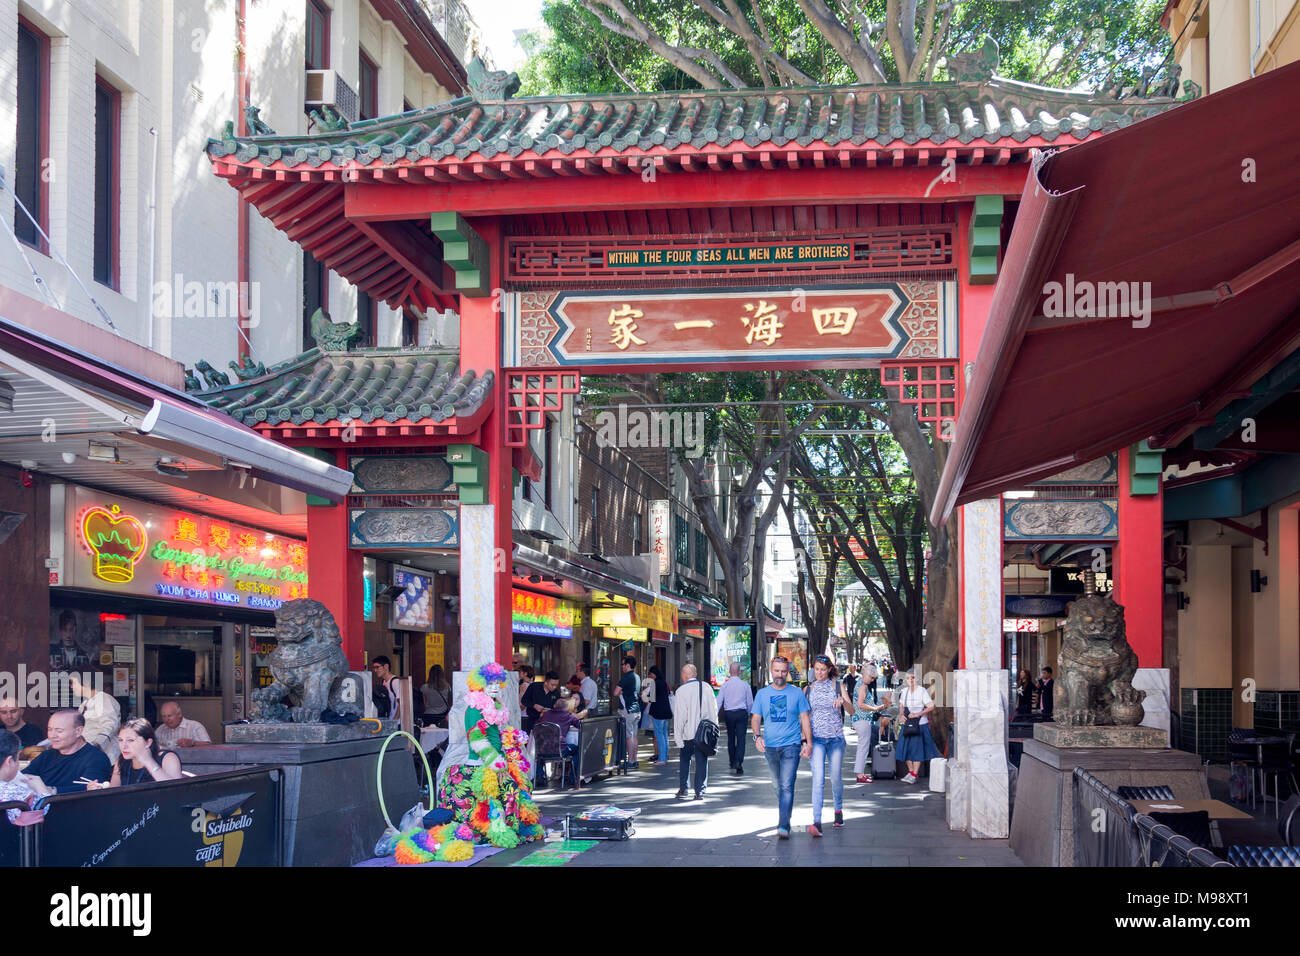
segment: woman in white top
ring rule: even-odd
[[[902,689],[897,695],[900,731],[895,753],[897,762],[906,762],[909,773],[901,779],[903,783],[912,784],[916,782],[921,763],[940,756],[929,727],[929,716],[935,709],[934,702],[924,687],[918,685],[915,670],[907,671]],[[919,718],[919,727],[909,735],[908,718]]]

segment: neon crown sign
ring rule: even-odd
[[[122,513],[118,505],[112,505],[109,509],[99,506],[88,509],[82,516],[81,524],[82,538],[94,557],[93,575],[107,581],[125,584],[133,579],[135,568],[145,554],[147,543],[147,532],[143,524],[134,516]]]

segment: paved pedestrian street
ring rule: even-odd
[[[558,818],[604,804],[641,809],[632,838],[625,842],[599,841],[564,864],[570,866],[1022,866],[1006,840],[975,840],[948,829],[944,818],[945,796],[929,792],[926,779],[909,786],[896,780],[857,785],[851,772],[856,736],[846,728],[848,747],[845,764],[844,828],[834,829],[829,779],[826,788],[822,839],[805,832],[812,820],[810,761],[802,760],[796,786],[792,837],[786,841],[777,840],[777,805],[766,764],[748,737],[743,776],[732,776],[726,765],[726,733],[719,740],[719,756],[709,760],[709,778],[704,801],[674,799],[678,783],[677,750],[666,766],[653,766],[653,745],[641,740],[640,769],[575,790],[541,789],[535,795],[545,817]],[[480,866],[514,865],[541,848],[533,845],[493,855]]]

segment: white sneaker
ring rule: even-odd
[[[902,782],[906,784],[914,784],[918,779],[916,775],[912,773],[908,773],[903,779]]]

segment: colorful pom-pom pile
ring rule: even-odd
[[[469,675],[465,722],[468,744],[477,762],[451,765],[443,776],[437,795],[437,805],[453,811],[454,822],[425,830],[416,830],[402,836],[396,848],[396,862],[407,864],[466,861],[473,857],[475,843],[507,848],[544,838],[538,807],[532,799],[529,772],[531,767],[523,752],[529,736],[508,724],[507,672],[495,662],[484,665]]]

